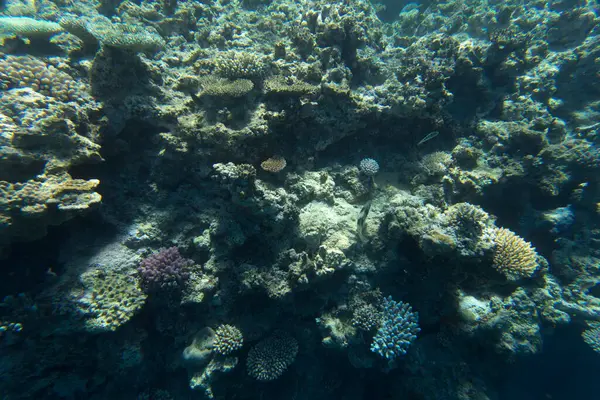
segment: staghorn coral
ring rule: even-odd
[[[228,355],[240,349],[243,345],[243,336],[240,330],[234,326],[225,324],[219,326],[215,331],[215,337],[213,346],[213,350],[219,354],[224,355]]]
[[[420,329],[418,325],[418,313],[412,311],[412,307],[406,303],[394,301],[390,296],[383,299],[383,308],[381,325],[373,339],[370,350],[391,361],[401,355],[406,354],[407,348],[411,345]]]
[[[509,230],[504,228],[498,228],[495,233],[495,251],[493,264],[494,268],[503,274],[509,279],[514,280],[529,277],[538,269],[537,254],[531,244]]]
[[[271,336],[261,341],[252,348],[248,354],[247,363],[247,370],[249,375],[259,381],[271,381],[280,377],[294,361],[298,352],[298,344],[296,340],[286,332],[278,331]]]

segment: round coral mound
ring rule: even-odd
[[[285,332],[277,332],[270,337],[261,341],[250,350],[247,361],[247,369],[250,376],[260,381],[271,381],[276,379],[282,375],[285,371],[294,361],[298,352],[298,344],[296,340]]]
[[[215,339],[213,349],[216,352],[222,355],[227,355],[232,353],[240,349],[243,345],[243,336],[241,331],[237,328],[233,326],[224,324],[218,327],[215,332]]]

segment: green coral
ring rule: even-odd
[[[87,292],[79,303],[93,316],[84,323],[90,331],[114,331],[133,317],[144,305],[146,297],[140,286],[138,278],[137,277],[120,272],[95,269],[84,274],[81,279]]]

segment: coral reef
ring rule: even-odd
[[[565,398],[567,392],[539,384],[532,371],[543,373],[551,357],[573,357],[573,371],[559,370],[569,385],[568,398],[592,398],[597,391],[587,377],[598,359],[600,311],[600,123],[600,17],[593,1],[508,1],[447,0],[410,3],[372,0],[109,1],[8,0],[0,3],[0,299],[0,397],[9,400],[40,398],[89,399],[342,399],[385,398],[438,399]]]

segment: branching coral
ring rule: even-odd
[[[260,342],[251,349],[248,355],[247,364],[248,374],[259,381],[269,381],[274,380],[281,376],[294,361],[298,351],[298,344],[296,340],[285,332],[276,332],[276,333]]]
[[[240,349],[243,345],[243,336],[241,331],[234,326],[225,324],[218,327],[215,332],[215,338],[213,347],[214,351],[222,355],[228,355]]]
[[[382,324],[373,339],[370,350],[389,360],[392,360],[401,355],[406,354],[407,349],[416,338],[417,333],[421,330],[418,326],[418,313],[412,311],[412,307],[405,303],[394,301],[390,296],[383,299],[383,309]]]
[[[242,78],[250,79],[263,77],[267,74],[269,67],[268,61],[266,58],[250,52],[229,51],[219,54],[214,61],[214,68],[216,74],[224,77],[233,79]]]
[[[186,259],[181,256],[177,247],[170,247],[172,248],[162,249],[157,253],[151,255],[142,261],[138,267],[138,271],[140,275],[143,288],[148,292],[154,292],[164,290],[172,290],[181,287],[185,282],[189,276],[188,268],[193,264],[193,261]]]
[[[537,254],[531,244],[509,230],[504,228],[500,228],[496,230],[495,245],[495,252],[493,265],[495,269],[504,274],[508,279],[515,280],[532,276],[538,267]]]

